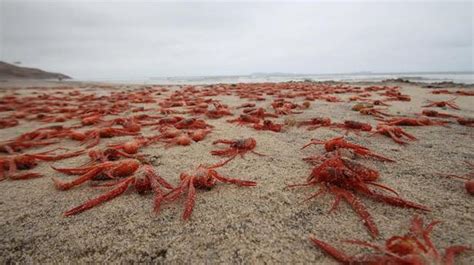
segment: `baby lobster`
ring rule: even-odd
[[[299,122],[298,125],[298,127],[304,126],[308,126],[307,130],[314,130],[321,127],[327,127],[331,125],[331,121],[330,118],[321,117],[317,117],[309,120]]]
[[[229,140],[217,140],[212,143],[215,144],[225,144],[229,145],[229,148],[219,150],[215,150],[211,151],[211,155],[230,157],[228,160],[224,161],[222,165],[223,165],[235,158],[238,154],[243,158],[246,153],[250,152],[260,156],[266,156],[264,155],[253,151],[255,148],[257,143],[254,138],[245,138],[247,139]]]
[[[415,216],[412,220],[410,232],[402,236],[392,236],[386,241],[384,246],[376,245],[368,242],[357,240],[345,240],[344,242],[374,249],[380,253],[374,254],[366,254],[355,256],[349,256],[331,245],[318,239],[314,236],[310,236],[309,239],[314,246],[319,248],[331,256],[342,264],[395,264],[418,265],[440,264],[449,265],[453,265],[455,256],[471,249],[470,247],[459,245],[451,246],[446,249],[443,256],[440,255],[440,251],[436,248],[430,238],[430,234],[439,221],[433,221],[425,227],[421,217]]]
[[[29,179],[33,178],[42,177],[41,174],[31,172],[23,174],[16,174],[17,170],[28,170],[33,168],[37,166],[39,161],[55,161],[73,157],[78,156],[85,152],[82,150],[63,154],[59,155],[49,154],[57,149],[40,153],[32,154],[25,154],[7,157],[0,158],[0,181],[8,178],[12,180],[18,180]]]
[[[174,188],[165,180],[157,174],[150,165],[146,165],[142,166],[143,172],[140,176],[135,176],[133,175],[120,180],[109,183],[105,183],[98,186],[103,187],[111,186],[115,188],[99,196],[84,203],[65,212],[64,215],[69,216],[77,214],[92,208],[102,203],[110,200],[121,195],[132,185],[139,194],[144,194],[151,190],[154,194],[154,212],[158,213],[162,202],[164,198],[164,193],[161,188],[162,187],[170,190]],[[133,167],[121,172],[130,175],[134,173]],[[116,170],[120,170],[118,167]]]
[[[434,110],[423,110],[421,114],[425,116],[432,117],[449,118],[459,118],[459,116],[445,113],[441,113]]]
[[[376,134],[380,134],[385,135],[392,138],[393,141],[399,144],[407,144],[407,142],[403,141],[402,138],[405,137],[409,139],[410,140],[417,140],[417,138],[411,134],[407,133],[401,128],[394,126],[385,125],[381,124],[377,124],[376,132],[371,135],[372,136]]]
[[[429,100],[427,101],[431,103],[422,107],[449,107],[456,110],[460,110],[459,106],[453,101],[457,98],[453,98],[453,99],[445,101],[433,101]]]
[[[282,129],[282,124],[278,124],[274,123],[270,120],[263,120],[263,124],[258,123],[253,125],[253,128],[257,130],[267,130],[275,132],[280,132]]]
[[[444,126],[448,123],[445,121],[438,121],[423,117],[417,118],[407,118],[401,117],[403,118],[395,118],[383,121],[388,125],[392,125],[391,126],[395,125],[402,126],[434,126],[439,125]]]
[[[425,206],[400,198],[396,192],[392,189],[376,182],[380,176],[378,172],[355,162],[344,158],[337,152],[326,158],[320,165],[315,167],[305,183],[289,185],[288,187],[309,186],[317,186],[321,189],[308,197],[305,201],[311,199],[328,192],[336,196],[336,199],[331,207],[330,212],[336,209],[341,200],[345,200],[359,216],[373,237],[377,237],[379,233],[378,229],[371,216],[363,204],[355,195],[355,193],[360,193],[374,200],[395,206],[425,210],[429,210]],[[370,186],[392,192],[398,196],[388,195],[377,191],[370,187]]]
[[[224,177],[214,169],[221,166],[224,164],[223,163],[210,167],[199,165],[194,171],[183,173],[179,176],[181,181],[178,187],[177,187],[164,196],[164,201],[174,201],[187,192],[187,197],[185,205],[185,209],[182,216],[183,220],[189,219],[192,213],[194,207],[196,192],[195,188],[208,190],[212,188],[219,182],[234,184],[240,186],[256,186],[256,182]]]
[[[365,157],[371,157],[382,161],[395,162],[395,161],[386,157],[376,154],[372,152],[367,148],[363,146],[348,142],[342,137],[338,137],[325,141],[321,141],[316,139],[312,139],[308,144],[304,145],[301,149],[303,149],[311,145],[325,144],[324,145],[326,152],[330,152],[341,149],[350,149],[356,154]]]

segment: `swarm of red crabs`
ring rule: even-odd
[[[26,180],[50,176],[36,171],[37,165],[50,163],[52,183],[57,190],[65,191],[86,186],[101,187],[105,190],[97,195],[97,189],[82,188],[96,193],[64,212],[64,216],[72,216],[91,209],[133,190],[142,195],[153,194],[152,209],[158,214],[163,204],[171,204],[185,197],[182,219],[190,219],[199,197],[197,190],[211,190],[217,185],[230,184],[240,187],[252,187],[258,184],[241,176],[236,178],[223,175],[229,163],[248,163],[245,154],[255,155],[252,159],[271,159],[264,147],[252,134],[263,134],[269,137],[278,137],[293,129],[312,136],[320,130],[328,130],[341,135],[331,139],[313,139],[303,146],[301,152],[314,152],[322,144],[324,150],[303,158],[313,169],[305,181],[299,184],[290,184],[290,188],[302,187],[315,190],[305,201],[327,194],[335,198],[329,212],[336,210],[341,201],[346,202],[360,218],[371,236],[378,238],[380,231],[361,197],[392,207],[412,208],[423,212],[430,211],[429,206],[405,198],[393,188],[383,184],[383,177],[377,169],[364,163],[368,159],[377,164],[389,162],[391,166],[396,166],[396,159],[382,154],[360,143],[360,139],[372,140],[385,137],[396,146],[407,146],[426,137],[419,133],[426,126],[440,126],[449,130],[458,126],[474,127],[474,118],[459,115],[461,108],[456,101],[460,97],[474,96],[471,91],[433,90],[438,100],[426,100],[417,112],[402,116],[391,110],[392,105],[411,101],[411,97],[395,86],[372,86],[360,87],[348,85],[305,82],[290,83],[224,84],[201,86],[185,86],[172,90],[163,86],[147,86],[133,90],[115,90],[105,86],[96,87],[106,92],[101,94],[73,87],[34,90],[27,97],[13,91],[0,98],[0,130],[10,130],[27,122],[34,122],[39,128],[0,141],[0,181]],[[384,246],[353,240],[348,242],[375,249],[379,254],[350,256],[313,236],[311,242],[342,263],[383,264],[422,264],[439,263],[452,264],[455,256],[469,248],[462,246],[448,247],[442,256],[428,237],[436,222],[424,227],[420,217],[415,217],[409,234],[391,237]],[[148,151],[157,150],[165,154],[172,148],[183,151],[195,144],[209,148],[208,158],[214,162],[194,165],[186,172],[177,172],[175,176],[162,176]],[[317,104],[350,104],[361,120],[337,119],[323,115],[305,115]],[[444,174],[452,178],[463,181],[468,194],[474,194],[473,176],[471,172],[463,176]],[[215,132],[221,133],[224,126],[242,133],[239,137],[216,137]],[[60,161],[85,157],[87,161],[68,167],[57,166]],[[226,104],[228,97],[237,98],[245,103]],[[466,161],[472,172],[473,162]]]

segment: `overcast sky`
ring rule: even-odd
[[[226,75],[260,72],[319,73],[334,73],[363,71],[386,72],[436,71],[473,71],[473,1],[459,2],[393,2],[375,3],[353,2],[337,3],[327,2],[293,3],[172,3],[125,1],[105,4],[93,1],[34,1],[0,0],[0,60],[9,62],[20,61],[26,66],[32,66],[64,73],[80,79],[101,78],[123,79],[156,76]]]

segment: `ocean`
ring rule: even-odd
[[[423,82],[427,83],[442,82],[450,82],[468,84],[474,84],[474,72],[456,72],[442,73],[438,72],[436,73],[362,73],[340,74],[306,74],[302,75],[294,74],[259,74],[241,75],[219,76],[204,76],[162,77],[136,78],[124,80],[110,79],[83,80],[86,81],[95,81],[125,83],[152,84],[207,84],[230,83],[247,83],[270,82],[305,81],[305,80],[318,81],[335,81],[354,82],[373,81],[373,82],[399,78],[414,82]]]

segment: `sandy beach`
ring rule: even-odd
[[[474,246],[474,222],[473,197],[467,193],[462,182],[440,174],[466,175],[470,170],[463,161],[474,161],[474,131],[472,127],[462,126],[454,122],[446,126],[402,127],[419,140],[400,146],[387,137],[365,133],[358,135],[351,133],[345,139],[367,147],[397,161],[392,163],[366,159],[357,160],[381,172],[380,183],[396,190],[402,198],[428,206],[429,212],[396,207],[359,196],[371,214],[380,231],[380,235],[374,239],[356,214],[347,203],[342,202],[336,211],[328,213],[335,196],[327,195],[305,202],[301,202],[316,190],[311,187],[289,189],[286,185],[304,182],[313,167],[301,159],[314,154],[323,154],[324,148],[318,144],[301,150],[312,138],[324,140],[343,135],[343,131],[330,128],[321,128],[311,131],[293,126],[284,126],[283,132],[261,131],[225,122],[241,113],[236,107],[250,101],[231,94],[211,97],[229,106],[234,116],[215,119],[201,118],[214,127],[205,140],[186,146],[177,146],[166,149],[162,143],[142,148],[140,152],[147,155],[157,172],[172,185],[178,185],[180,173],[194,169],[198,164],[213,164],[222,159],[209,153],[217,148],[211,142],[220,139],[254,138],[258,142],[255,151],[266,155],[261,157],[250,153],[243,158],[238,157],[217,171],[225,176],[258,182],[255,187],[242,187],[221,183],[209,190],[197,190],[196,203],[190,220],[182,221],[184,198],[164,204],[159,214],[153,212],[153,194],[140,195],[131,188],[121,196],[74,216],[63,217],[65,211],[103,193],[104,189],[84,184],[67,191],[56,191],[51,178],[56,177],[65,180],[73,178],[52,170],[51,165],[59,167],[76,167],[89,161],[87,155],[53,162],[40,163],[33,171],[43,174],[42,178],[18,181],[6,180],[0,183],[0,263],[134,263],[253,264],[338,264],[333,258],[311,244],[307,237],[314,235],[351,255],[374,251],[340,242],[345,239],[356,239],[382,244],[391,236],[406,234],[414,215],[421,215],[425,221],[441,220],[430,235],[440,251],[451,245]],[[423,88],[421,84],[386,82],[382,83],[351,83],[342,85],[365,87],[370,86],[399,86],[402,93],[411,96],[411,102],[391,101],[386,111],[394,116],[415,116],[429,100],[445,100],[453,98],[460,109],[432,108],[441,112],[474,118],[474,97],[430,93],[435,89]],[[375,128],[378,122],[372,117],[350,110],[357,102],[347,100],[355,93],[336,94],[343,102],[312,101],[310,107],[301,113],[271,119],[279,124],[287,120],[303,121],[315,117],[328,117],[335,122],[354,120],[369,123]],[[33,92],[52,93],[61,89],[45,89],[44,87],[71,86],[85,94],[108,95],[113,92],[143,89],[142,85],[113,84],[97,88],[96,84],[68,82],[16,82],[0,82],[0,98],[18,92],[18,97],[31,96]],[[10,139],[28,131],[49,125],[73,126],[81,120],[77,119],[61,123],[21,122],[18,126],[0,129],[1,140]],[[25,152],[39,152],[62,146],[74,150],[80,147],[76,141],[62,139],[59,144],[32,149]],[[456,257],[456,264],[474,264],[474,252],[470,251]],[[265,101],[251,101],[271,112],[273,96],[265,94]],[[160,100],[187,86],[165,86],[170,90],[154,97]],[[131,139],[127,136],[101,140],[99,147]],[[131,105],[146,107],[148,115],[159,115],[157,104],[140,104]],[[441,88],[451,91],[474,89],[453,85]],[[298,104],[304,103],[304,98],[296,97],[288,100]],[[143,135],[154,134],[150,126],[142,130]],[[105,119],[134,114],[128,111],[116,116],[108,115]],[[0,112],[2,119],[12,112]],[[374,91],[372,99],[378,99]],[[154,88],[166,87],[148,85]]]

